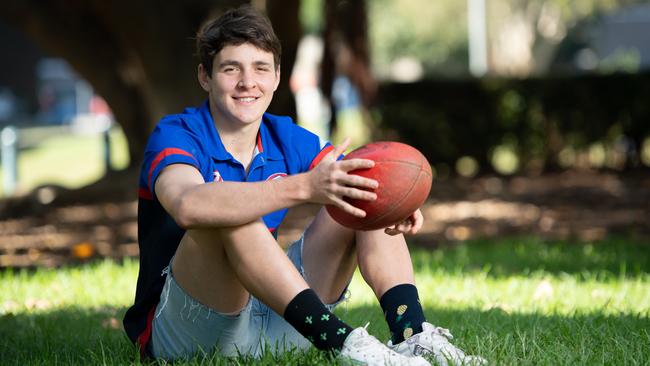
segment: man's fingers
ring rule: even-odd
[[[423,224],[423,218],[420,212],[416,210],[416,212],[405,220],[384,230],[385,233],[392,236],[400,234],[408,234],[412,235],[417,233]]]
[[[368,200],[369,201],[376,200],[377,194],[373,192],[368,191],[351,187],[347,187],[340,190],[340,195],[343,196],[354,199]]]
[[[417,209],[408,219],[407,217],[407,222],[410,223],[410,227],[408,233],[411,234],[416,234],[421,228],[423,226],[424,218],[422,214],[420,209]]]
[[[412,230],[411,228],[411,233],[414,234],[418,232],[422,227],[424,222],[424,218],[420,211],[418,210],[414,216],[414,220]]]
[[[340,155],[344,153],[350,143],[350,138],[346,138],[342,143],[337,146],[333,146],[335,147],[327,154],[325,156],[322,160],[326,160],[334,162],[338,159]]]
[[[347,186],[362,188],[370,189],[374,189],[378,188],[378,183],[376,180],[355,175],[349,174],[339,178],[339,184]]]
[[[333,151],[329,153],[334,155],[334,159],[336,159],[342,154],[343,154],[349,145],[351,141],[350,137],[346,137],[339,145],[334,147]]]
[[[401,231],[397,230],[395,226],[387,228],[383,231],[387,234],[393,236],[398,235],[402,233]]]
[[[407,220],[399,224],[398,224],[396,229],[404,233],[409,232],[413,226],[411,222]]]
[[[334,204],[345,212],[354,216],[362,218],[366,216],[366,215],[365,211],[355,207],[341,199],[337,198],[334,199]]]
[[[355,158],[356,159],[343,160],[339,162],[340,169],[347,172],[355,170],[364,169],[368,169],[374,167],[375,163],[374,161],[369,159],[365,159]]]

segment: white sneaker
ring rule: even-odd
[[[412,357],[406,356],[395,352],[387,347],[374,337],[368,334],[365,327],[353,329],[347,337],[339,354],[339,358],[352,364],[356,365],[379,366],[391,365],[400,366],[431,366],[430,363],[420,356]]]
[[[388,342],[388,347],[401,355],[410,356],[433,356],[436,362],[441,366],[454,365],[483,365],[488,364],[486,360],[478,356],[465,355],[463,351],[453,345],[448,341],[454,338],[448,329],[437,327],[425,321],[422,325],[423,331],[411,337],[400,343],[393,345],[391,341]]]

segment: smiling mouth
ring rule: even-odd
[[[235,97],[234,99],[240,102],[246,103],[250,103],[253,102],[259,98],[255,97],[241,97],[239,98]]]

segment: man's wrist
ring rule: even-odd
[[[302,173],[288,177],[288,182],[290,182],[290,185],[287,190],[292,200],[294,200],[299,204],[305,203],[309,201],[310,197],[310,192],[309,175],[306,173]]]

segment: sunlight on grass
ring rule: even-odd
[[[598,243],[545,242],[532,237],[469,242],[432,250],[415,249],[412,254],[421,299],[428,319],[438,325],[450,328],[455,337],[454,342],[469,352],[482,355],[496,364],[555,365],[647,364],[650,360],[646,351],[650,340],[650,257],[648,244],[624,239],[612,239]],[[138,268],[137,260],[129,259],[120,262],[105,260],[88,265],[54,269],[14,270],[6,269],[0,272],[0,340],[0,364],[116,364],[139,363],[136,352],[126,339],[121,326],[121,318],[133,299]],[[371,322],[368,330],[382,341],[387,341],[388,332],[377,300],[357,272],[351,284],[351,298],[336,309],[338,315],[355,327]],[[243,358],[237,360],[237,364],[321,364],[329,360],[313,353],[283,355],[280,359],[266,354],[262,361]],[[207,354],[182,365],[230,364],[234,361]]]
[[[74,134],[70,133],[48,137],[41,141],[36,147],[20,152],[18,156],[18,192],[29,192],[34,188],[46,184],[59,185],[66,188],[78,188],[89,184],[100,178],[105,172],[103,153],[104,143],[102,134]],[[125,136],[119,127],[114,127],[110,132],[112,164],[113,169],[118,170],[126,168],[129,162],[128,150]],[[0,185],[0,198],[4,195]],[[0,183],[2,180],[2,169],[0,169]]]
[[[578,313],[599,313],[604,315],[617,314],[639,314],[650,317],[650,277],[627,280],[613,281],[604,283],[596,280],[580,281],[570,275],[560,276],[541,274],[530,276],[515,275],[505,279],[493,279],[481,271],[460,276],[441,272],[415,275],[424,307],[464,309],[479,309],[483,310],[498,309],[507,313],[567,315]],[[359,276],[355,276],[351,289],[353,293],[350,306],[357,304],[372,304],[377,302],[371,290],[364,284]]]
[[[133,301],[138,268],[137,260],[126,259],[120,264],[110,260],[102,261],[91,265],[61,269],[39,269],[34,272],[23,270],[16,271],[6,270],[0,273],[0,314],[11,312],[38,311],[74,306],[84,308],[94,308],[102,306],[112,306],[117,307],[127,306]]]
[[[508,313],[565,315],[578,313],[621,314],[639,314],[650,317],[650,245],[614,239],[602,243],[578,244],[565,242],[547,243],[535,238],[513,238],[496,242],[478,241],[432,250],[413,250],[412,258],[416,272],[416,280],[425,307],[487,310],[498,309]],[[352,287],[354,292],[351,303],[357,302],[368,304],[376,302],[374,296],[358,274],[353,280]]]

